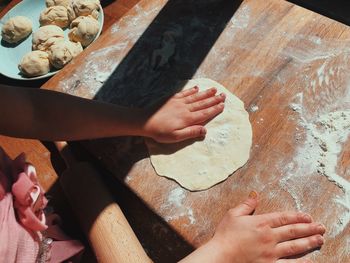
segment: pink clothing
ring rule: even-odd
[[[13,205],[12,195],[9,192],[0,202],[0,238],[1,242],[0,249],[0,259],[6,259],[6,262],[12,262],[25,263],[36,262],[37,257],[39,249],[39,238],[36,233],[31,233],[28,231],[21,225],[17,222]]]
[[[13,160],[11,160],[0,146],[0,243],[0,259],[4,259],[8,262],[24,263],[45,262],[58,263],[68,259],[81,252],[84,248],[79,241],[69,239],[55,223],[56,216],[52,215],[48,218],[49,228],[46,223],[46,218],[43,210],[46,206],[48,202],[44,195],[44,191],[40,185],[37,179],[35,168],[30,164],[25,161],[25,156],[23,153]],[[46,231],[45,235],[50,238],[43,238],[42,231]],[[52,242],[53,239],[58,241]]]
[[[30,168],[29,164],[25,163],[25,158],[24,154],[19,155],[15,160],[11,160],[4,151],[0,148],[0,231],[0,238],[1,242],[0,251],[0,258],[4,259],[8,262],[17,262],[19,263],[36,262],[39,249],[39,242],[41,238],[40,230],[45,230],[47,227],[43,222],[44,215],[42,210],[47,202],[42,190],[38,185],[35,177],[35,168]],[[41,205],[33,206],[33,193],[36,193],[35,204],[37,201]],[[20,219],[18,223],[16,216]]]

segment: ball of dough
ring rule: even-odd
[[[52,46],[49,50],[49,59],[51,63],[54,67],[58,69],[62,68],[81,52],[84,50],[79,42],[63,41],[62,41]]]
[[[36,50],[37,51],[32,51],[26,54],[22,59],[18,67],[21,72],[25,75],[29,77],[39,76],[42,75],[47,74],[50,70],[50,65],[48,55],[47,53],[42,51]]]
[[[55,25],[48,25],[46,26],[40,27],[35,33],[34,31],[32,42],[32,49],[35,50],[40,50],[45,51],[49,49],[52,45],[60,41],[64,41],[64,34],[63,30],[59,27]]]
[[[77,18],[71,23],[71,29],[68,35],[70,40],[76,42],[80,42],[84,48],[85,47],[88,46],[95,38],[99,30],[99,23],[97,20],[90,16],[81,16]]]
[[[100,6],[100,1],[98,0],[73,0],[72,2],[72,6],[75,13],[77,17],[80,16],[86,16],[90,15],[96,19],[98,19]]]
[[[63,6],[54,6],[46,8],[44,11],[41,12],[39,20],[41,26],[50,25],[56,25],[62,28],[64,28],[68,26],[70,21],[69,20],[67,8]]]
[[[28,36],[32,31],[32,23],[30,19],[26,17],[22,16],[17,16],[12,18],[11,18],[6,22],[2,28],[2,39],[7,42],[10,43],[16,43],[22,40]]]
[[[72,3],[67,7],[65,8],[67,8],[67,12],[69,20],[70,21],[72,21],[77,18],[77,16],[74,11],[72,4]]]
[[[71,4],[72,0],[46,0],[46,5],[47,7],[56,6],[63,6],[67,8]]]

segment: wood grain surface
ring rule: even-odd
[[[117,23],[113,25],[81,55],[45,84],[43,88],[66,92],[73,95],[136,107],[145,107],[181,88],[178,81],[191,78],[204,77],[213,79],[224,85],[244,102],[253,127],[253,143],[249,162],[225,181],[205,191],[191,192],[182,189],[176,182],[157,175],[152,166],[142,138],[118,138],[83,142],[84,146],[113,174],[135,192],[148,208],[165,222],[190,245],[197,247],[207,241],[213,233],[217,224],[227,210],[240,202],[254,189],[261,193],[260,204],[255,214],[274,211],[299,210],[310,213],[314,218],[327,226],[326,242],[320,251],[315,251],[304,256],[319,262],[350,262],[349,247],[349,176],[349,120],[350,100],[349,83],[350,29],[344,25],[285,1],[276,0],[216,1],[198,1],[144,0],[139,3]],[[150,229],[150,234],[165,237],[168,231],[144,217],[139,220]],[[181,244],[163,242],[169,254]],[[329,125],[337,119],[345,123],[341,128]],[[334,136],[328,141],[321,141],[329,136]]]
[[[51,154],[49,150],[43,145],[39,142],[35,140],[18,139],[0,135],[0,145],[5,151],[12,159],[16,158],[18,155],[24,152],[28,161],[30,162],[36,167],[38,178],[44,190],[47,191],[56,183],[57,179],[57,175],[51,164]]]

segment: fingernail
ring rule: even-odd
[[[320,236],[317,237],[317,242],[319,245],[323,245],[324,243],[324,237]]]
[[[219,95],[223,98],[226,98],[226,95],[223,93],[222,93]]]
[[[217,89],[213,87],[212,89],[211,87],[211,92],[216,92],[217,90]]]
[[[205,127],[202,127],[200,131],[200,135],[204,136],[206,133],[207,132]]]
[[[317,226],[317,230],[321,232],[325,232],[326,229],[324,225],[320,224]]]
[[[252,199],[256,199],[258,195],[256,191],[252,191],[250,192],[248,197]]]

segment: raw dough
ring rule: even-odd
[[[81,16],[77,18],[71,23],[71,29],[68,35],[70,40],[75,42],[79,42],[85,47],[89,45],[95,38],[99,30],[99,24],[97,20],[90,16]]]
[[[71,4],[72,0],[46,0],[46,5],[47,7],[56,6],[63,6],[67,8],[70,4]]]
[[[32,49],[35,50],[40,50],[45,51],[49,49],[52,45],[60,41],[64,41],[64,34],[63,30],[59,27],[55,25],[48,25],[46,26],[40,27],[37,31],[33,33],[32,45]]]
[[[51,47],[48,52],[49,54],[49,59],[51,63],[54,67],[58,69],[62,68],[81,52],[84,50],[79,42],[63,41],[61,41]]]
[[[207,132],[205,139],[202,141],[190,141],[172,144],[162,144],[147,140],[147,144],[150,154],[152,164],[159,175],[174,179],[182,186],[192,191],[207,189],[224,180],[235,171],[246,163],[249,157],[250,149],[252,142],[252,130],[247,111],[245,110],[243,102],[217,82],[212,80],[203,78],[188,81],[184,88],[186,89],[197,86],[202,90],[213,87],[217,87],[218,93],[222,92],[226,94],[225,108],[222,113],[206,124]]]
[[[6,22],[2,28],[2,39],[7,42],[10,43],[16,43],[22,40],[28,36],[32,31],[32,23],[30,19],[26,17],[22,16],[17,16],[12,18],[11,18]]]
[[[50,25],[56,25],[62,28],[64,28],[68,26],[70,21],[69,22],[68,12],[67,8],[63,6],[51,6],[42,11],[40,15],[39,21],[41,26]]]
[[[73,0],[72,5],[74,11],[77,17],[80,16],[88,16],[90,15],[96,19],[98,19],[100,6],[100,1],[98,0]]]
[[[77,18],[77,16],[74,11],[72,2],[70,5],[65,8],[67,8],[67,12],[70,23],[71,22],[75,19]]]
[[[50,70],[50,65],[47,52],[37,50],[36,51],[32,51],[24,55],[18,67],[21,72],[25,75],[29,77],[39,76],[42,75],[47,74]]]

